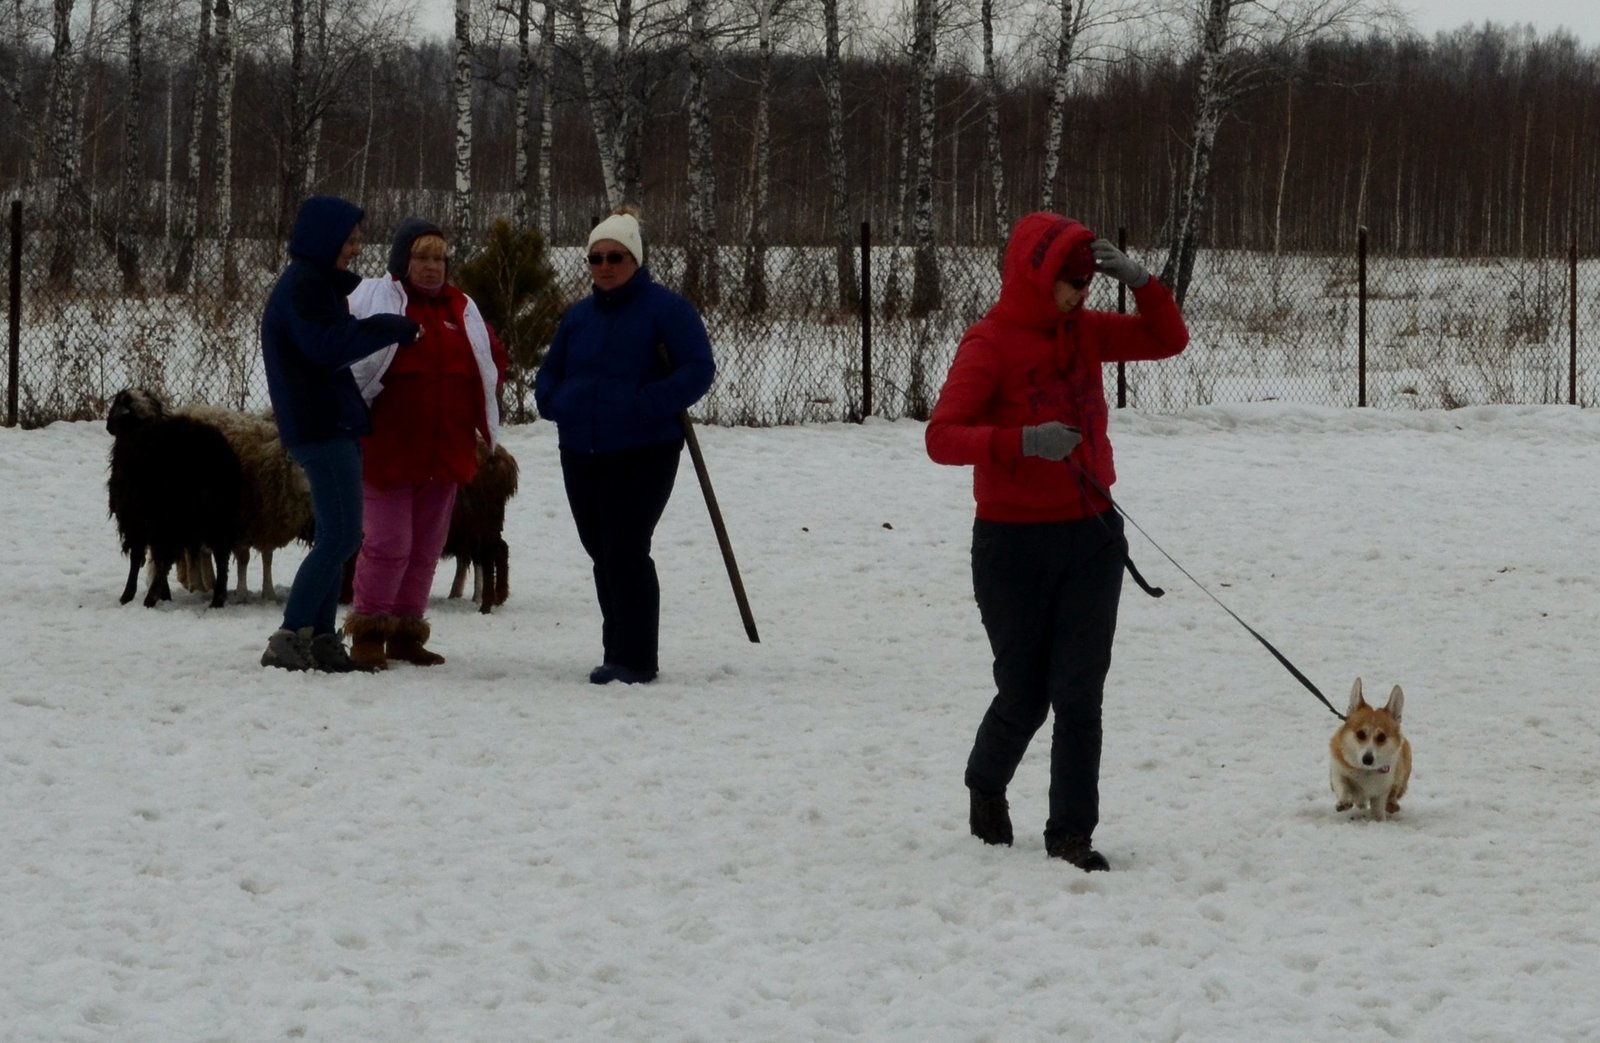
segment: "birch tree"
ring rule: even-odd
[[[568,8],[577,46],[582,80],[598,151],[607,209],[618,207],[627,199],[625,189],[621,182],[618,149],[619,126],[601,82],[602,72],[599,66],[600,46],[591,34],[587,15],[582,0],[569,0]],[[619,39],[617,52],[619,60],[627,38],[627,26],[632,19],[619,16]],[[631,12],[631,2],[623,0],[624,6]]]
[[[353,0],[331,10],[326,0],[286,0],[287,55],[269,47],[259,56],[265,64],[279,68],[287,61],[281,139],[283,143],[278,165],[278,226],[280,235],[286,235],[301,200],[316,190],[323,151],[323,131],[329,111],[345,106],[354,118],[355,106],[349,103],[352,80],[361,75],[367,80],[370,103],[376,57],[390,51],[399,37],[401,13],[383,0]],[[277,10],[267,15],[275,30],[269,40],[281,48],[282,33],[277,31]],[[371,102],[366,109],[369,128],[373,118]],[[364,170],[358,172],[358,180],[365,182]]]
[[[327,107],[322,104],[312,105],[306,115],[310,123],[306,133],[306,153],[304,158],[303,179],[305,185],[312,186],[319,182],[317,174],[322,144],[323,125]],[[313,27],[315,34],[315,43],[313,51],[315,67],[326,75],[330,62],[329,39],[329,13],[328,0],[315,0]],[[342,74],[339,78],[342,89],[345,85]]]
[[[235,66],[234,35],[234,13],[230,0],[216,0],[214,11],[216,78],[216,150],[214,203],[217,235],[221,245],[223,262],[222,291],[224,297],[232,299],[238,295],[240,285],[233,231],[233,113]]]
[[[1176,211],[1171,220],[1168,252],[1160,277],[1182,305],[1192,278],[1196,256],[1205,235],[1204,218],[1209,204],[1211,171],[1218,133],[1227,116],[1246,94],[1260,85],[1289,77],[1309,42],[1357,28],[1381,25],[1395,16],[1387,0],[1183,0],[1181,11],[1193,27],[1195,82],[1191,124],[1186,151],[1187,167],[1180,188]]]
[[[689,35],[687,57],[689,121],[688,180],[688,220],[689,236],[682,290],[688,298],[703,307],[717,303],[720,298],[720,269],[717,259],[716,183],[711,129],[710,66],[711,43],[707,12],[708,0],[688,0]]]
[[[124,153],[114,236],[114,255],[122,280],[123,294],[140,295],[144,293],[140,253],[133,230],[139,226],[143,209],[142,194],[140,190],[141,125],[144,114],[143,97],[143,0],[127,0],[126,24],[127,32],[127,74],[124,102]]]
[[[539,210],[538,215],[539,225],[548,237],[555,234],[555,214],[553,180],[554,92],[556,69],[557,20],[555,0],[544,0],[543,26],[540,45],[541,91],[540,124],[538,146]]]
[[[52,49],[47,78],[48,106],[54,122],[49,128],[56,191],[54,211],[55,235],[47,276],[47,284],[52,290],[69,291],[73,286],[77,263],[78,238],[88,226],[89,211],[88,198],[81,181],[79,111],[75,98],[79,73],[71,32],[73,0],[53,0]]]
[[[306,0],[289,0],[290,30],[290,59],[287,107],[288,111],[288,143],[281,173],[278,229],[280,237],[287,235],[299,202],[307,196],[310,122],[307,113],[307,31]]]
[[[207,107],[207,91],[214,78],[214,63],[212,41],[212,4],[207,0],[200,0],[200,21],[193,65],[193,81],[190,112],[190,128],[178,226],[169,246],[165,287],[168,293],[182,292],[188,288],[192,274],[196,238],[199,233],[199,207],[204,117]]]
[[[1067,110],[1072,68],[1076,47],[1085,19],[1086,0],[1057,0],[1056,48],[1050,70],[1051,94],[1046,116],[1045,145],[1042,176],[1042,209],[1055,211],[1058,207],[1056,195],[1062,152],[1065,143]]]
[[[1242,0],[1204,0],[1207,6],[1199,38],[1193,120],[1189,139],[1187,178],[1172,225],[1172,239],[1160,278],[1172,291],[1181,307],[1185,299],[1203,230],[1202,223],[1208,193],[1212,151],[1223,116],[1231,102],[1234,89],[1224,63],[1230,40],[1230,23],[1234,7]]]
[[[515,57],[511,85],[513,133],[513,163],[512,224],[521,230],[531,223],[549,236],[554,223],[550,149],[553,137],[553,103],[556,3],[550,0],[543,3],[539,24],[535,22],[534,0],[515,0],[510,6],[497,9],[511,19],[515,42]],[[540,106],[535,111],[536,95]],[[492,69],[498,62],[489,62]]]
[[[598,149],[607,208],[612,210],[626,202],[639,202],[644,179],[642,134],[645,112],[656,78],[648,58],[653,52],[665,52],[670,41],[681,38],[683,14],[676,0],[612,0],[604,17],[606,33],[615,35],[607,46],[600,44],[598,17],[585,6],[585,0],[566,0],[566,11],[571,21],[587,106]]]
[[[982,0],[980,13],[982,40],[983,83],[985,114],[985,155],[990,177],[990,203],[997,241],[997,266],[1003,267],[1004,256],[1010,225],[1005,193],[1005,179],[1000,112],[1000,86],[994,44],[994,0]]]
[[[470,16],[471,0],[456,0],[454,26],[455,57],[452,96],[455,125],[455,168],[452,223],[455,240],[464,245],[471,242],[472,230],[471,200],[473,136],[472,107],[472,70],[473,50],[470,32]]]
[[[933,152],[937,125],[935,98],[937,52],[938,6],[936,0],[915,0],[915,38],[913,50],[917,119],[917,147],[915,156],[914,205],[912,220],[913,250],[913,286],[910,312],[916,317],[941,308],[943,298],[940,271],[935,253],[934,220]]]
[[[31,49],[32,26],[29,17],[32,12],[22,0],[11,0],[10,40],[14,58],[11,64],[11,74],[5,81],[6,96],[15,112],[15,124],[20,130],[13,139],[19,178],[26,184],[32,184],[37,178],[41,159],[44,153],[46,135],[40,128],[50,126],[47,110],[43,123],[26,102],[25,65],[23,58]]]
[[[835,245],[835,272],[839,307],[852,310],[860,305],[860,292],[856,270],[853,230],[851,226],[848,175],[845,142],[838,0],[822,0],[824,23],[824,59],[822,69],[822,82],[828,115],[827,154],[831,201],[830,211]]]
[[[771,105],[774,19],[782,0],[757,0],[757,68],[756,105],[752,128],[749,204],[750,215],[745,245],[744,306],[750,314],[764,314],[768,305],[766,265],[769,225],[771,157],[770,110]]]
[[[531,47],[531,0],[517,0],[515,11],[517,52],[514,88],[514,115],[513,226],[520,231],[527,227],[529,207],[534,187],[530,184],[529,141],[531,134],[531,113],[533,85],[533,57]]]

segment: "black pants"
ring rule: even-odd
[[[974,527],[972,558],[974,591],[993,654],[997,692],[979,728],[966,770],[966,785],[981,792],[1004,793],[1029,743],[1052,709],[1054,713],[1047,836],[1091,836],[1098,822],[1103,689],[1110,663],[1124,568],[1122,519],[1113,511],[1101,516],[1060,523],[1008,524],[978,520]]]
[[[673,490],[683,446],[682,441],[607,454],[561,453],[564,484],[581,543],[592,560],[597,596],[602,615],[603,661],[654,674],[658,669],[660,591],[651,549],[653,533]]]

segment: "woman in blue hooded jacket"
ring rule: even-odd
[[[337,196],[318,196],[307,199],[299,209],[289,243],[290,261],[268,297],[261,324],[261,341],[269,391],[282,444],[308,477],[316,536],[294,579],[280,628],[270,636],[261,665],[296,670],[343,672],[361,668],[352,663],[334,626],[344,563],[360,546],[362,534],[361,437],[371,429],[367,407],[350,372],[350,364],[393,343],[410,344],[418,334],[418,324],[403,316],[386,314],[353,319],[346,298],[361,281],[348,267],[360,251],[363,209]]]
[[[654,282],[647,268],[639,223],[631,212],[618,212],[596,225],[588,237],[588,263],[594,292],[565,312],[534,383],[539,415],[556,422],[564,484],[581,543],[591,559],[602,620],[603,662],[589,673],[591,683],[645,683],[657,677],[660,591],[651,550],[654,529],[671,494],[685,441],[681,415],[708,391],[716,371],[704,323],[690,301]]]

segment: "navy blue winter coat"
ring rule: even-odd
[[[592,295],[574,304],[564,315],[535,380],[535,400],[540,415],[557,423],[559,448],[572,452],[605,453],[684,440],[679,414],[703,397],[713,381],[715,366],[706,330],[699,314],[688,300],[654,282],[647,268],[640,268],[628,282],[608,292],[596,288]],[[664,345],[670,358],[670,373],[664,365],[656,345]]]
[[[392,343],[408,343],[415,337],[416,324],[403,316],[384,314],[358,320],[351,316],[346,298],[361,281],[357,274],[335,267],[343,245],[365,214],[359,207],[337,196],[320,196],[308,198],[299,209],[289,244],[290,261],[268,297],[261,324],[261,340],[269,391],[282,443],[289,447],[341,437],[357,438],[370,431],[369,411],[348,368],[351,363]]]

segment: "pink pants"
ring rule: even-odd
[[[358,614],[390,614],[405,618],[420,618],[424,615],[440,555],[447,537],[452,510],[458,487],[454,482],[436,479],[410,485],[379,489],[363,482],[364,503],[363,540],[355,571],[353,611]]]

